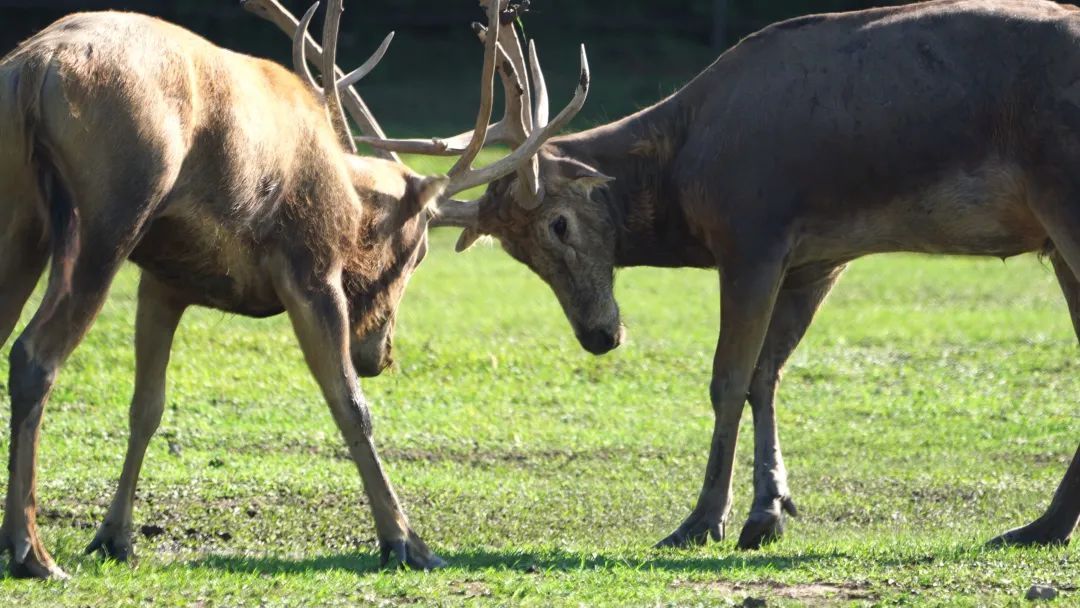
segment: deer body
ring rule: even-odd
[[[59,368],[89,328],[122,261],[130,258],[143,269],[136,329],[136,378],[128,452],[116,497],[91,547],[123,560],[131,554],[131,514],[134,489],[147,444],[159,424],[164,403],[165,372],[172,338],[185,308],[197,304],[256,317],[288,312],[307,358],[359,468],[372,508],[385,557],[395,551],[404,563],[427,568],[441,563],[412,531],[382,468],[371,438],[371,418],[355,374],[376,375],[388,362],[395,310],[410,274],[426,253],[427,204],[440,194],[447,178],[421,178],[399,163],[347,155],[317,94],[284,67],[221,49],[182,29],[150,17],[118,13],[84,13],[59,20],[0,61],[0,345],[8,338],[49,257],[53,265],[43,303],[11,350],[10,386],[12,406],[10,473],[0,548],[11,552],[11,570],[19,576],[62,576],[38,538],[35,519],[36,446],[43,409]]]
[[[757,225],[794,234],[791,264],[839,260],[888,251],[1009,256],[1042,248],[1048,237],[1027,204],[1042,162],[1068,143],[1060,140],[1071,111],[1080,112],[1080,88],[1069,90],[1080,74],[1080,64],[1063,52],[1040,63],[1049,48],[1070,49],[1080,34],[1080,12],[1054,5],[1019,3],[1007,20],[970,10],[961,18],[940,18],[955,9],[946,5],[874,10],[783,23],[746,39],[673,97],[626,120],[550,141],[550,155],[578,159],[615,178],[597,197],[618,209],[617,265],[650,264],[715,267],[727,240]],[[656,243],[654,259],[641,246]],[[979,39],[996,41],[998,46],[979,45]]]
[[[0,346],[7,340],[48,259],[52,261],[48,286],[41,305],[12,348],[9,386],[12,406],[9,478],[0,542],[15,576],[63,577],[41,542],[36,529],[36,451],[43,411],[59,369],[91,325],[123,260],[131,259],[143,269],[136,323],[136,376],[127,453],[114,501],[87,552],[98,550],[121,560],[131,556],[133,494],[148,443],[159,426],[165,401],[165,375],[174,334],[186,307],[200,305],[257,317],[287,312],[306,359],[359,471],[374,518],[383,566],[395,555],[402,565],[428,570],[444,564],[411,529],[374,447],[371,414],[356,377],[378,375],[389,363],[396,310],[411,275],[427,253],[427,226],[441,223],[437,207],[453,194],[535,166],[534,153],[581,109],[588,92],[588,59],[581,48],[581,77],[571,102],[549,122],[545,87],[540,87],[539,119],[516,153],[480,169],[471,166],[486,140],[497,63],[507,54],[497,41],[515,36],[500,26],[507,1],[484,3],[489,37],[485,45],[476,131],[458,136],[440,152],[461,156],[446,176],[422,178],[400,163],[395,154],[376,149],[379,158],[358,157],[348,117],[354,119],[367,139],[384,140],[383,131],[353,86],[378,64],[394,36],[390,33],[367,62],[345,75],[334,62],[344,0],[328,0],[321,49],[307,33],[318,2],[299,21],[276,0],[242,0],[241,7],[273,23],[291,37],[295,76],[275,64],[223,50],[180,28],[149,17],[115,13],[83,13],[60,20],[0,60]],[[323,84],[316,82],[307,58],[320,63]],[[491,129],[493,135],[525,132],[508,126]]]
[[[731,476],[740,415],[748,400],[754,415],[755,500],[738,544],[754,548],[781,535],[784,512],[794,513],[779,445],[773,400],[783,366],[847,262],[867,254],[899,251],[1006,257],[1037,250],[1049,254],[1080,333],[1080,72],[1080,10],[1051,3],[1002,0],[943,0],[906,6],[801,18],[777,24],[743,40],[675,95],[632,116],[593,129],[552,139],[539,154],[544,200],[538,205],[522,201],[514,176],[492,183],[480,202],[454,210],[466,245],[479,234],[493,234],[510,254],[528,265],[552,286],[584,348],[599,355],[619,345],[623,334],[612,290],[614,267],[640,265],[719,268],[721,287],[721,327],[709,390],[716,418],[705,480],[694,511],[661,545],[680,546],[724,538],[731,508]],[[1021,544],[1066,542],[1080,518],[1080,450],[1045,515],[1035,522],[996,540]]]

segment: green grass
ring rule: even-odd
[[[56,584],[0,579],[0,604],[18,606],[231,605],[738,605],[748,597],[767,598],[770,605],[839,602],[982,605],[1019,604],[1031,583],[1054,583],[1063,593],[1057,605],[1080,605],[1080,554],[1076,549],[986,550],[984,540],[1040,515],[1078,444],[1080,369],[1076,341],[1050,269],[1030,256],[1007,261],[885,256],[855,262],[788,366],[777,407],[792,490],[803,512],[780,543],[758,552],[737,552],[732,540],[685,552],[650,549],[688,514],[700,483],[712,425],[707,389],[718,318],[717,278],[714,272],[637,269],[620,272],[617,289],[632,340],[616,353],[597,359],[581,351],[547,286],[492,246],[453,255],[453,233],[440,231],[404,302],[396,342],[397,369],[363,384],[373,405],[378,443],[416,529],[452,566],[437,573],[378,572],[373,528],[355,471],[283,318],[256,321],[205,310],[190,311],[179,332],[169,379],[169,402],[160,433],[150,448],[136,503],[136,525],[161,526],[163,534],[137,538],[137,565],[110,564],[82,554],[111,497],[123,458],[131,381],[135,270],[124,270],[97,325],[64,369],[46,414],[40,461],[40,521],[44,539],[72,580]],[[735,482],[735,533],[750,507],[751,434],[746,414]]]

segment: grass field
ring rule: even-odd
[[[1032,257],[1002,261],[890,256],[853,263],[790,363],[777,405],[792,490],[802,512],[781,542],[759,552],[737,552],[733,540],[683,552],[650,549],[688,514],[700,483],[713,420],[706,389],[718,322],[717,280],[714,272],[635,269],[619,273],[618,292],[632,339],[621,350],[598,359],[580,350],[548,287],[492,246],[453,255],[453,233],[440,232],[404,303],[396,340],[397,369],[363,383],[374,409],[378,442],[417,531],[452,565],[439,573],[378,571],[373,526],[353,467],[284,318],[259,321],[194,309],[181,325],[170,373],[170,399],[160,433],[150,448],[136,503],[138,561],[133,568],[82,555],[115,487],[126,443],[126,413],[131,384],[135,270],[125,270],[95,328],[64,369],[47,412],[41,447],[40,518],[45,542],[73,579],[56,584],[0,579],[0,603],[14,606],[231,605],[738,605],[751,596],[775,605],[838,602],[977,605],[1020,604],[1031,583],[1051,583],[1062,592],[1057,605],[1080,605],[1080,553],[1077,549],[987,550],[984,540],[1041,514],[1080,440],[1080,354],[1051,270]],[[735,534],[748,510],[751,496],[750,415],[746,412],[735,483]],[[7,380],[6,352],[0,378]]]

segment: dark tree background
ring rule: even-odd
[[[594,76],[593,93],[578,120],[580,126],[616,118],[668,95],[713,61],[720,52],[743,36],[777,20],[810,13],[858,9],[889,4],[905,3],[901,0],[594,0],[532,0],[532,10],[523,21],[527,36],[537,39],[554,104],[560,104],[570,96],[576,74],[578,42],[587,44]],[[398,34],[385,61],[358,89],[393,135],[429,135],[464,129],[472,124],[477,100],[481,49],[467,24],[483,17],[476,0],[346,0],[342,31],[340,63],[346,68],[363,60],[390,29]],[[238,0],[0,0],[0,55],[62,15],[79,10],[134,10],[160,16],[197,32],[220,46],[289,63],[289,41],[273,26],[240,9]],[[308,0],[283,0],[283,4],[299,16],[309,4]],[[321,16],[317,16],[312,29],[316,36],[321,27]]]

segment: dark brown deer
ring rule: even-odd
[[[660,546],[683,546],[723,539],[730,512],[732,470],[740,417],[748,399],[754,417],[754,502],[738,543],[750,549],[781,535],[785,513],[795,514],[778,440],[773,400],[782,368],[847,262],[866,254],[897,251],[1006,257],[1039,250],[1050,257],[1080,337],[1080,11],[1043,0],[944,0],[857,12],[810,16],[778,23],[743,40],[672,97],[620,121],[548,141],[534,166],[492,183],[480,201],[443,208],[444,220],[464,228],[459,250],[483,234],[495,236],[510,255],[529,266],[552,287],[584,349],[599,355],[619,345],[624,334],[612,289],[615,267],[640,266],[719,268],[721,323],[710,391],[716,422],[704,482],[693,512]],[[1046,512],[1035,522],[994,539],[1000,544],[1066,543],[1080,518],[1080,449]],[[507,143],[518,144],[530,126],[519,119],[515,129],[501,129]],[[503,28],[504,49],[518,48],[510,28]],[[524,60],[518,52],[513,62],[524,78]],[[387,149],[410,148],[400,142],[385,142]]]
[[[470,166],[484,142],[484,129],[477,130],[449,177],[420,177],[396,161],[356,156],[342,104],[370,137],[383,133],[351,86],[377,63],[389,40],[361,69],[339,79],[334,54],[343,2],[331,0],[324,32],[325,54],[306,35],[314,7],[299,25],[275,0],[249,0],[248,9],[271,19],[293,34],[295,67],[301,78],[276,64],[223,50],[183,29],[150,17],[123,13],[81,13],[62,19],[26,41],[0,62],[0,345],[7,340],[48,259],[53,261],[43,301],[12,349],[9,386],[12,408],[9,477],[0,544],[16,577],[64,577],[42,544],[36,526],[36,450],[44,408],[59,370],[91,325],[121,264],[129,258],[142,269],[136,327],[136,380],[130,415],[131,433],[118,491],[89,549],[122,560],[130,556],[134,490],[147,446],[160,421],[165,399],[165,375],[173,336],[185,309],[196,304],[258,318],[288,312],[306,358],[358,468],[371,506],[384,565],[393,554],[402,564],[427,570],[443,563],[414,533],[378,458],[373,441],[371,414],[355,376],[377,374],[388,365],[396,308],[411,274],[427,252],[426,232],[438,198],[501,177],[532,155],[527,150],[475,171]],[[494,39],[485,46],[479,126],[490,120],[497,47]],[[317,54],[327,83],[321,95],[307,67],[307,51]],[[499,31],[499,17],[490,9],[490,28]]]

